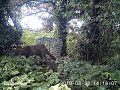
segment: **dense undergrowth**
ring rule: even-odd
[[[0,90],[119,90],[120,88],[120,64],[119,59],[120,61],[120,56],[116,55],[110,59],[111,61],[112,62],[108,64],[110,65],[91,65],[90,63],[82,61],[68,61],[63,64],[60,64],[57,72],[53,72],[49,67],[43,67],[36,65],[35,59],[32,57],[30,57],[26,59],[24,56],[20,58],[21,57],[16,57],[4,56],[0,57]],[[63,77],[62,75],[61,77],[61,73],[64,73]],[[60,79],[63,78],[65,79]]]
[[[37,88],[46,88],[45,90],[49,87],[58,83],[59,81],[59,77],[58,79],[59,73],[55,72],[54,72],[50,69],[48,67],[44,67],[44,68],[40,66],[37,66],[33,58],[31,57],[27,59],[24,57],[20,58],[16,57],[12,57],[2,56],[4,57],[0,57],[0,90],[37,90]]]
[[[90,63],[79,61],[81,62],[75,61],[69,62],[63,66],[60,67],[64,67],[64,76],[65,74],[64,84],[66,84],[70,87],[71,87],[72,90],[119,90],[120,88],[120,61],[119,63],[120,57],[119,58],[115,56],[111,58],[112,62],[108,65],[91,65]]]

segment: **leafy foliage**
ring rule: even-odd
[[[81,37],[83,37],[82,33],[79,32],[77,35],[74,31],[70,33],[68,33],[67,38],[66,45],[67,43],[67,52],[69,57],[74,58],[72,57],[77,57],[78,59],[77,55],[78,57],[77,53],[78,55],[77,48],[78,42],[82,42],[80,41],[84,38]],[[71,48],[71,46],[72,46],[72,47]]]
[[[102,89],[100,88],[108,89],[112,90],[114,87],[114,90],[118,90],[116,89],[120,88],[119,83],[120,85],[120,79],[119,74],[120,70],[118,69],[119,65],[119,63],[118,63],[114,64],[112,63],[109,65],[91,65],[90,63],[81,61],[71,61],[73,62],[68,62],[62,66],[60,67],[64,70],[62,70],[64,74],[65,79],[64,80],[64,84],[66,84],[70,86],[73,90],[75,89],[76,90],[94,90],[92,89],[97,90],[101,89],[100,90]],[[114,82],[112,84],[110,83],[108,86],[108,82]],[[112,61],[115,63],[116,61]],[[117,60],[119,62],[119,59]]]
[[[72,90],[65,84],[66,85],[60,84],[56,84],[58,85],[52,86],[48,89],[50,90]]]
[[[21,38],[21,40],[23,43],[23,45],[33,45],[37,42],[36,41],[37,38],[48,37],[56,37],[55,32],[56,34],[56,30],[54,30],[50,32],[45,32],[33,33],[32,31],[24,30],[23,34]]]
[[[67,0],[67,2],[61,1],[62,0],[57,0],[54,14],[56,22],[60,30],[57,32],[62,35],[60,37],[64,39],[62,40],[66,40],[67,32],[66,27],[67,21],[74,17],[80,18],[84,19],[87,23],[86,25],[87,27],[85,32],[88,36],[88,37],[93,35],[92,32],[96,26],[97,25],[99,26],[101,37],[100,36],[101,44],[103,48],[99,48],[101,55],[97,52],[96,52],[98,47],[94,47],[95,45],[91,46],[88,44],[84,46],[89,47],[85,50],[90,49],[94,53],[98,53],[101,59],[102,57],[103,61],[107,61],[106,65],[92,65],[92,64],[88,62],[78,61],[73,61],[73,57],[76,56],[76,51],[80,51],[79,50],[75,50],[75,47],[77,42],[77,38],[79,38],[79,43],[80,41],[80,37],[78,37],[74,34],[69,34],[67,38],[67,43],[68,53],[70,57],[71,60],[62,64],[60,64],[60,71],[58,72],[54,72],[47,67],[36,66],[36,62],[37,60],[32,57],[31,57],[27,59],[24,57],[19,58],[17,57],[8,57],[6,56],[0,57],[0,89],[3,90],[24,90],[28,89],[39,90],[48,90],[50,86],[50,90],[55,90],[57,87],[57,90],[71,90],[65,85],[69,85],[73,90],[109,90],[116,90],[120,89],[120,39],[119,35],[114,34],[115,32],[119,30],[120,10],[119,12],[120,6],[120,1],[118,0],[110,0],[112,1],[106,0],[99,0],[99,5],[96,1],[98,0],[93,0],[92,4],[90,0]],[[0,50],[2,49],[1,48],[7,49],[11,45],[15,42],[20,39],[19,33],[12,27],[8,25],[7,24],[8,17],[10,16],[10,12],[6,11],[7,7],[10,7],[7,5],[8,1],[9,0],[5,0],[7,1],[5,3],[1,3],[0,16]],[[36,37],[40,37],[47,36],[54,37],[54,36],[56,32],[46,33],[37,33],[35,34],[29,31],[24,31],[23,35],[21,39],[24,44],[31,45],[35,43],[35,39]],[[65,80],[64,85],[60,84],[59,73],[63,73],[65,75],[61,77]],[[99,22],[92,28],[92,31],[89,30],[94,23],[92,23],[94,20]],[[97,12],[92,13],[92,10],[94,11],[98,11],[98,16],[94,18],[94,14]],[[114,85],[109,85],[108,84],[103,82],[114,82]],[[26,2],[26,0],[22,0],[22,4]],[[95,6],[96,10],[93,10],[93,8]],[[20,0],[19,0],[15,3],[19,3]],[[86,38],[85,37],[86,43],[88,43]],[[0,53],[5,51],[4,50],[0,51]],[[97,4],[92,6],[93,3]],[[108,52],[105,52],[107,48]],[[86,33],[88,30],[89,34]],[[97,8],[101,9],[97,10]],[[93,47],[93,49],[90,48]],[[110,54],[105,54],[108,53]],[[93,56],[96,57],[98,56]],[[51,86],[54,85],[56,86]],[[64,38],[65,35],[65,39]]]
[[[29,57],[27,60],[23,55],[21,58],[17,57],[12,57],[2,56],[4,57],[0,57],[0,89],[4,89],[7,90],[5,89],[14,90],[12,89],[18,90],[19,88],[19,90],[23,89],[21,90],[31,89],[36,90],[36,89],[41,87],[42,88],[49,88],[51,86],[56,84],[60,81],[58,77],[60,73],[54,72],[50,69],[48,67],[44,67],[44,68],[40,66],[36,65],[36,63],[34,57]]]
[[[7,29],[4,29],[2,25],[0,23],[0,46],[1,52],[0,50],[1,53],[0,54],[4,54],[10,51],[7,50],[11,49],[11,45],[13,45],[13,44],[18,42],[20,38],[19,32],[18,31],[13,28],[15,27],[8,26]]]

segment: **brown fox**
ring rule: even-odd
[[[56,59],[48,50],[44,44],[35,44],[37,45],[29,46],[28,46],[21,48],[16,49],[15,54],[16,55],[22,55],[26,57],[27,59],[29,56],[36,55],[40,57],[43,58],[46,56],[44,55],[49,55],[51,59],[56,60]]]

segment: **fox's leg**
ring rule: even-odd
[[[48,50],[47,48],[45,53],[50,56],[53,60],[57,60],[56,59]]]
[[[46,55],[43,51],[42,55],[42,59],[45,65],[46,65],[47,59]]]

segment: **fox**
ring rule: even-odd
[[[42,59],[46,57],[47,54],[51,59],[56,60],[56,59],[48,50],[44,44],[35,44],[37,45],[30,46],[26,46],[22,48],[17,48],[15,52],[15,55],[25,56],[27,58],[30,56],[35,55],[41,57]]]

